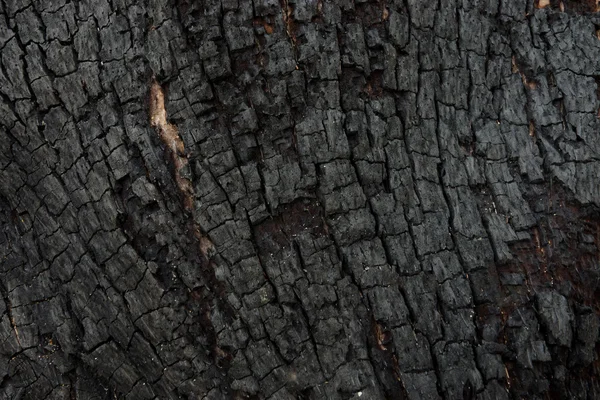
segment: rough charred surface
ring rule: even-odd
[[[0,9],[0,399],[520,399],[599,399],[600,227],[600,19],[595,1],[556,0],[279,0],[54,0],[1,0]]]

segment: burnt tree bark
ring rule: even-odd
[[[600,283],[600,19],[595,1],[553,0],[204,0],[1,0],[0,5],[0,399],[350,399],[596,399],[600,397],[598,350]]]

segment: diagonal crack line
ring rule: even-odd
[[[165,97],[163,88],[153,76],[150,91],[150,106],[149,113],[151,126],[155,128],[161,140],[165,146],[172,163],[175,182],[183,198],[183,205],[185,210],[193,214],[194,196],[194,191],[192,183],[190,179],[184,176],[184,171],[188,166],[188,157],[185,151],[185,145],[178,132],[177,127],[167,121],[167,114],[165,106]],[[201,253],[209,260],[214,252],[214,245],[206,235],[202,234],[199,226],[194,221],[194,226],[193,233],[198,241]]]

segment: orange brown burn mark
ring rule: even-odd
[[[532,121],[530,121],[529,124],[529,133],[530,137],[535,137],[536,135],[534,122]]]
[[[375,325],[374,330],[375,328],[375,334],[378,348],[383,351],[387,350],[387,347],[384,345],[388,342],[386,333],[383,328],[380,324],[376,322]]]
[[[193,187],[191,181],[183,176],[182,170],[188,165],[188,160],[184,144],[179,134],[176,126],[168,122],[165,106],[165,99],[164,90],[158,82],[153,76],[150,91],[150,108],[149,113],[151,126],[155,128],[161,140],[165,146],[172,163],[175,182],[183,198],[183,205],[185,210],[189,212],[193,212]],[[200,227],[194,224],[193,233],[199,244],[199,248],[202,254],[208,259],[214,251],[214,246],[210,239],[201,232]]]
[[[382,71],[373,71],[367,80],[366,84],[364,88],[365,93],[371,98],[378,98],[382,96],[384,91],[383,84],[383,75]]]
[[[538,84],[535,80],[528,80],[524,73],[520,72],[517,65],[516,66],[516,61],[514,57],[513,58],[514,67],[516,67],[516,72],[520,73],[523,84],[530,90],[534,90],[536,89]],[[514,68],[512,72],[515,72]]]
[[[167,115],[165,107],[164,91],[154,77],[150,92],[150,120],[151,124],[157,131],[161,140],[165,146],[173,164],[175,178],[176,184],[183,197],[184,208],[188,211],[192,210],[193,202],[193,190],[190,180],[182,176],[182,170],[187,166],[188,162],[184,144],[179,135],[176,126],[167,122]]]
[[[516,73],[520,71],[519,70],[516,60],[516,58],[513,54],[511,61],[511,69],[512,73]]]
[[[550,0],[538,0],[535,5],[537,9],[538,8],[544,8],[550,6]]]
[[[527,81],[526,79],[526,84],[529,89],[532,90],[536,89],[537,87],[537,82],[532,80],[531,81]]]
[[[253,21],[254,26],[258,27],[261,26],[264,28],[266,34],[271,35],[274,31],[274,26],[272,20],[269,18],[255,17]]]
[[[11,315],[10,320],[10,322],[15,334],[16,339],[19,346],[22,347],[21,345],[19,333],[14,319]]]
[[[297,41],[296,34],[297,28],[296,23],[293,18],[293,13],[294,9],[293,5],[289,4],[287,0],[282,0],[282,10],[283,14],[282,15],[284,23],[286,27],[286,33],[290,40],[295,49],[297,45]]]

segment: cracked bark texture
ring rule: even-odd
[[[1,0],[0,5],[0,399],[594,399],[600,398],[598,349],[600,285],[600,18],[595,1],[555,0],[203,0]]]

